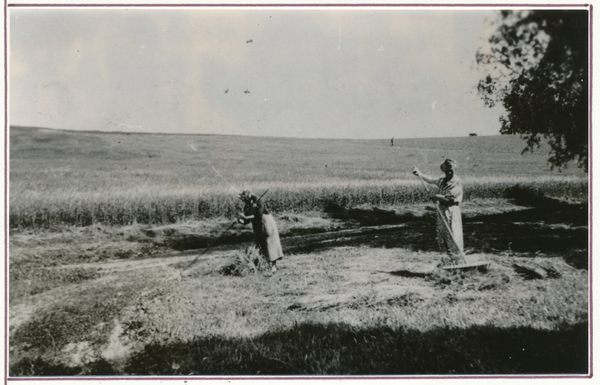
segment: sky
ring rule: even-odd
[[[473,8],[316,8],[238,7],[216,8],[92,8],[24,8],[8,8],[9,76],[9,125],[83,130],[361,139],[435,137],[499,134],[502,107],[487,108],[478,96],[476,86],[483,73],[475,62],[475,55],[491,32],[490,22],[495,19],[494,10]]]

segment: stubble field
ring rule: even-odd
[[[330,140],[78,132],[10,127],[9,248],[9,362],[10,376],[141,375],[337,375],[560,374],[585,375],[588,371],[588,176],[575,167],[559,172],[548,169],[544,147],[534,154],[521,155],[522,141],[510,136],[397,140],[392,148],[388,141]],[[435,239],[434,214],[421,185],[409,172],[415,164],[425,173],[436,174],[444,156],[458,160],[465,187],[463,214],[466,254],[491,262],[487,270],[447,271],[438,268],[440,257]],[[247,266],[246,249],[252,241],[251,229],[240,224],[225,232],[241,207],[236,192],[247,188],[262,194],[278,222],[285,256],[274,276]],[[195,259],[196,275],[181,280],[177,271]],[[202,254],[215,239],[214,247]]]

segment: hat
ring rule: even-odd
[[[458,166],[457,162],[449,158],[447,158],[441,163],[440,168],[443,171],[445,171],[445,169],[452,170],[456,170],[456,169]]]

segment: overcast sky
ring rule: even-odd
[[[476,85],[482,75],[475,62],[475,54],[490,32],[489,22],[496,17],[490,9],[429,9],[255,8],[9,8],[9,124],[81,130],[254,135],[341,138],[400,138],[499,134],[501,105],[489,110],[477,96]]]

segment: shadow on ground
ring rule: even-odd
[[[477,253],[508,254],[515,253],[542,256],[560,255],[566,257],[567,261],[578,268],[587,268],[588,230],[588,206],[579,204],[546,203],[536,207],[501,214],[481,215],[471,213],[463,216],[463,228],[465,249]],[[286,252],[307,252],[318,249],[345,246],[360,246],[398,248],[404,248],[417,251],[439,251],[436,237],[435,212],[430,211],[428,215],[419,216],[411,215],[401,215],[375,208],[371,210],[360,209],[350,210],[331,210],[335,218],[358,221],[362,224],[375,222],[378,215],[382,215],[380,223],[403,225],[396,228],[383,228],[378,231],[369,231],[364,234],[359,233],[346,236],[322,234],[322,241],[315,239],[310,243],[287,248]],[[282,239],[285,249],[287,243]]]
[[[464,246],[467,253],[474,253],[534,255],[538,257],[549,256],[561,256],[575,268],[588,268],[588,205],[567,203],[549,199],[539,199],[534,207],[530,201],[516,203],[530,206],[521,210],[495,214],[488,214],[471,211],[463,213]],[[293,230],[280,235],[285,254],[304,253],[344,246],[364,246],[378,248],[403,248],[415,251],[439,251],[435,229],[436,213],[432,207],[419,211],[407,211],[385,210],[375,207],[369,209],[361,208],[347,208],[331,205],[325,214],[339,222],[338,231],[327,231],[322,228],[303,228],[299,231]],[[162,242],[177,250],[200,250],[211,245],[221,246],[251,243],[253,239],[251,229],[238,230],[210,235],[178,234],[164,237]]]
[[[216,337],[195,339],[189,342],[147,345],[144,350],[129,358],[127,363],[116,369],[107,362],[101,360],[85,367],[54,366],[39,359],[22,361],[10,367],[10,376],[138,375],[169,376],[212,375],[449,375],[474,374],[484,375],[545,374],[588,374],[588,324],[565,325],[554,331],[534,329],[530,327],[499,328],[488,326],[478,326],[465,329],[438,328],[424,333],[410,329],[393,330],[386,326],[363,330],[344,324],[310,324],[299,324],[292,329],[269,333],[255,338],[222,339]]]

